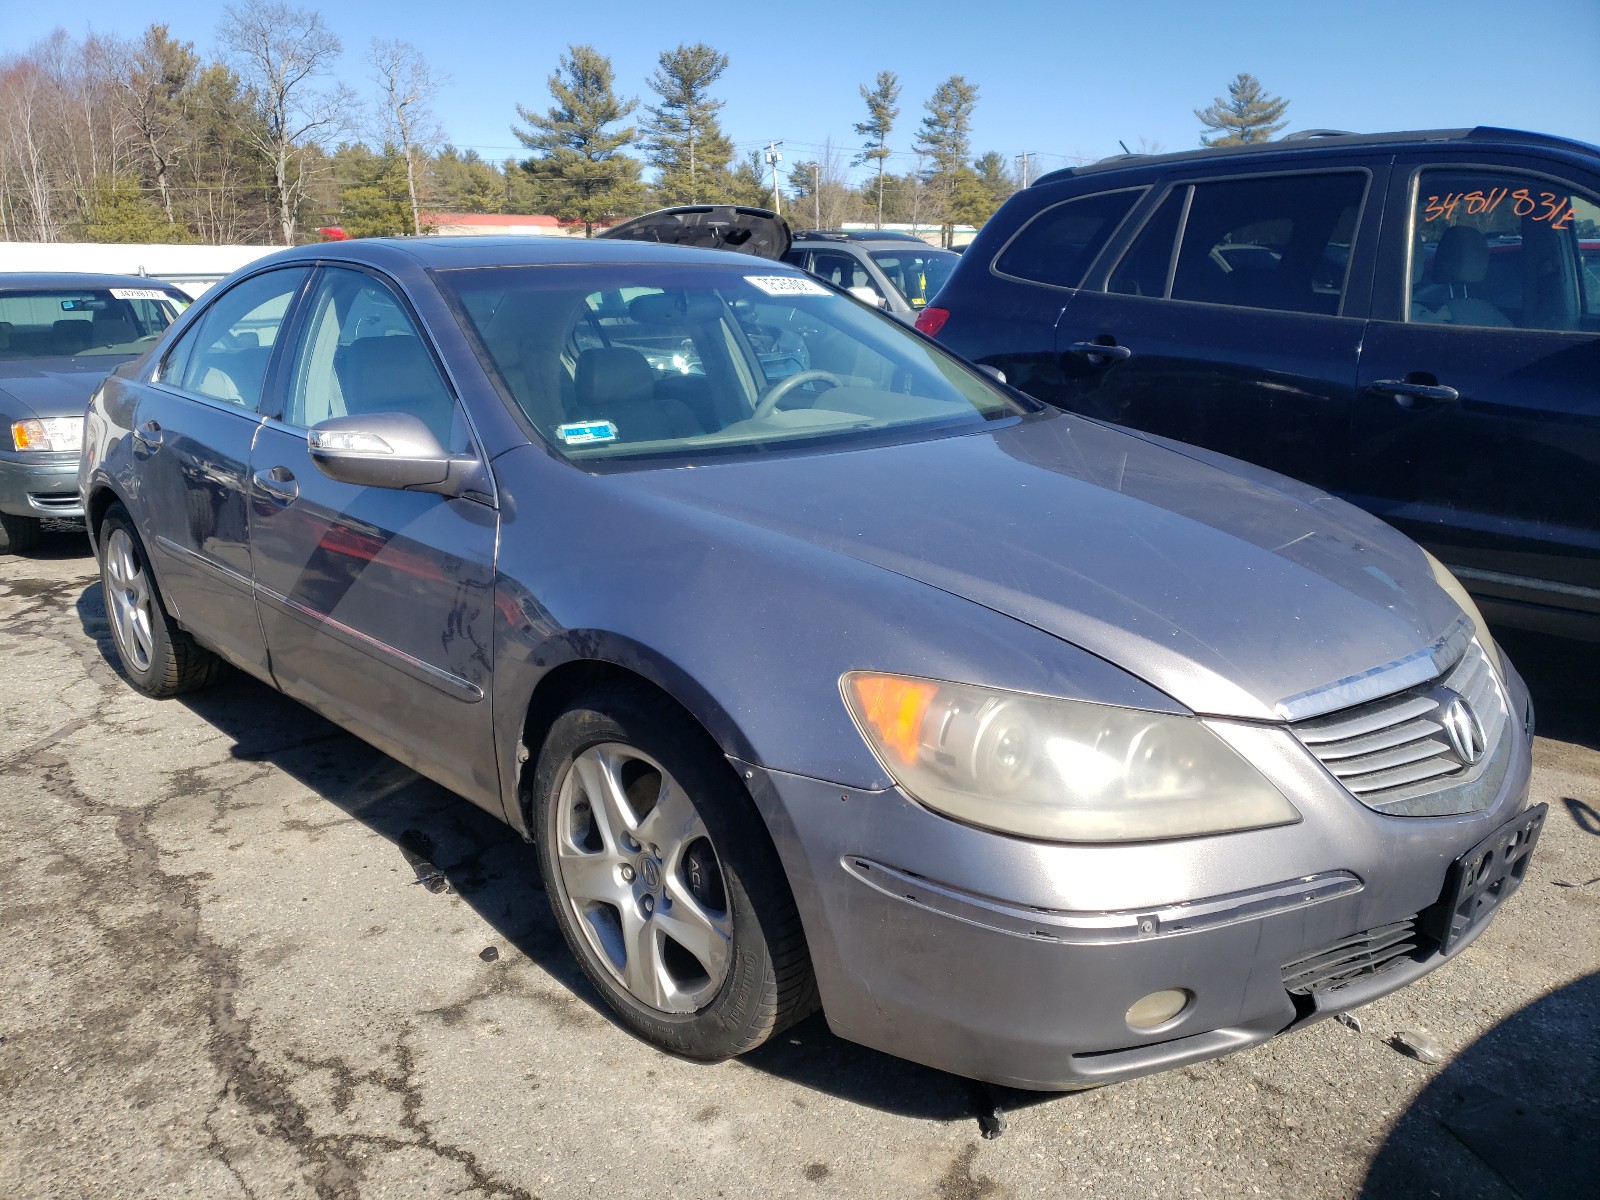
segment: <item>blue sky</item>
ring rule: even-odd
[[[362,53],[373,35],[411,40],[452,80],[439,98],[438,113],[453,142],[498,160],[518,149],[509,129],[518,101],[542,111],[550,103],[545,81],[567,44],[588,42],[612,57],[622,92],[650,99],[645,81],[660,51],[682,42],[706,41],[732,57],[716,94],[725,100],[724,128],[741,148],[783,138],[786,161],[817,157],[826,138],[848,153],[860,140],[850,127],[865,114],[856,88],[886,68],[900,75],[902,114],[890,148],[908,150],[925,101],[942,79],[959,72],[981,88],[974,119],[974,151],[1037,152],[1038,170],[1118,152],[1118,138],[1137,150],[1141,137],[1170,150],[1194,147],[1200,130],[1191,110],[1208,104],[1240,70],[1252,72],[1272,93],[1289,98],[1291,128],[1332,127],[1363,131],[1498,124],[1600,141],[1600,1],[1546,0],[1523,6],[1492,0],[1427,4],[1349,0],[1344,3],[1109,3],[927,0],[890,7],[822,0],[782,6],[786,19],[763,18],[754,4],[648,4],[630,0],[543,6],[403,0],[338,0],[319,7],[344,42],[346,81],[366,89]],[[133,35],[157,20],[210,54],[221,4],[186,0],[124,0],[68,6],[0,0],[0,54],[21,50],[56,27]],[[891,160],[892,169],[908,169],[908,156]]]

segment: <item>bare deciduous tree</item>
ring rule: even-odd
[[[324,144],[348,127],[358,108],[354,93],[342,84],[324,84],[343,48],[319,13],[265,0],[247,0],[244,4],[226,6],[219,35],[236,71],[254,96],[261,122],[255,137],[257,148],[272,168],[276,201],[284,244],[293,245],[298,227],[299,210],[309,187],[307,149]]]
[[[382,40],[373,38],[367,58],[382,93],[379,115],[381,130],[387,142],[399,148],[403,156],[414,233],[422,233],[417,181],[418,153],[428,153],[443,140],[443,132],[432,110],[432,101],[446,80],[433,74],[429,64],[417,47],[403,40]]]

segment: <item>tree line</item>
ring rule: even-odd
[[[426,232],[431,212],[547,214],[592,229],[652,208],[687,203],[780,204],[796,226],[835,228],[846,221],[909,222],[928,229],[980,224],[1019,184],[1009,160],[996,150],[974,155],[970,136],[979,87],[959,74],[944,80],[925,102],[915,127],[904,128],[900,79],[887,69],[859,87],[863,118],[852,126],[858,142],[785,157],[780,142],[740,152],[723,130],[716,85],[730,65],[728,56],[701,42],[661,51],[644,100],[620,92],[609,57],[589,45],[569,45],[547,80],[548,101],[518,106],[512,131],[527,153],[494,162],[450,144],[434,108],[447,83],[413,44],[373,38],[357,75],[344,66],[344,46],[320,13],[271,0],[242,0],[223,9],[210,59],[157,23],[134,39],[58,32],[29,49],[0,59],[0,240],[134,242],[300,242],[336,225],[351,237]],[[1249,141],[1259,125],[1281,121],[1283,104],[1256,88],[1197,115],[1207,127]],[[909,170],[890,171],[890,159],[910,160]]]

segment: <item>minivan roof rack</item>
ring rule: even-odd
[[[1464,128],[1360,134],[1321,129],[1299,131],[1280,140],[1222,147],[1211,147],[1153,155],[1116,156],[1086,165],[1061,168],[1042,175],[1030,185],[1036,187],[1084,175],[1125,167],[1259,153],[1307,152],[1311,147],[1294,143],[1312,143],[1326,149],[1379,144],[1403,144],[1452,141],[1499,142],[1595,152],[1596,147],[1575,139],[1490,126]]]

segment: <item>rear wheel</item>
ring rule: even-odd
[[[704,732],[674,706],[642,688],[619,686],[597,691],[575,703],[551,727],[536,770],[534,793],[541,868],[555,918],[584,971],[628,1028],[666,1051],[714,1061],[745,1052],[811,1012],[817,1004],[803,933],[777,856],[744,790]]]
[[[42,538],[42,522],[37,519],[9,514],[0,514],[0,554],[23,553],[34,549]]]
[[[106,609],[113,637],[126,676],[139,691],[158,699],[201,688],[214,681],[221,663],[172,620],[164,608],[144,550],[125,508],[116,504],[106,514],[99,537],[101,577]]]

